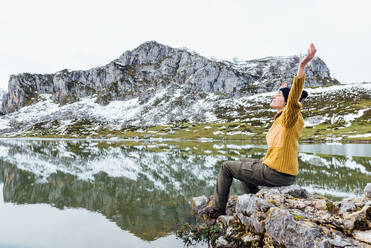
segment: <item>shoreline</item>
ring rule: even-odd
[[[28,140],[80,140],[103,141],[115,141],[119,142],[124,141],[182,141],[205,142],[223,142],[228,141],[242,142],[246,142],[250,144],[262,145],[266,145],[265,140],[263,139],[218,139],[205,137],[199,138],[166,138],[158,137],[150,138],[152,137],[144,138],[122,138],[118,136],[114,137],[73,137],[66,135],[48,135],[46,136],[0,136],[0,139]],[[299,145],[314,144],[342,145],[349,144],[371,144],[371,140],[355,140],[347,140],[347,142],[340,142],[325,140],[318,141],[308,140],[300,140]]]

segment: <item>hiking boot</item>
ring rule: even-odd
[[[202,214],[204,214],[208,217],[213,219],[217,219],[220,215],[226,215],[225,211],[220,211],[211,207],[206,207],[202,212]]]

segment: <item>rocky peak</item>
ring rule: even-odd
[[[182,95],[192,94],[195,98],[200,98],[202,94],[214,92],[229,97],[235,97],[246,96],[271,91],[279,86],[282,81],[291,81],[300,60],[300,56],[280,57],[271,57],[243,62],[236,64],[231,62],[209,59],[187,49],[174,48],[149,40],[131,51],[126,51],[119,58],[104,66],[84,71],[79,70],[75,71],[63,70],[53,74],[37,74],[23,73],[11,76],[8,87],[9,91],[3,99],[0,110],[4,113],[14,112],[24,106],[30,105],[37,101],[40,93],[50,93],[54,101],[64,104],[79,101],[79,99],[88,96],[96,96],[96,102],[104,105],[113,100],[126,100],[138,97],[143,99],[165,88],[169,90],[168,94],[173,94],[177,90],[181,90]],[[317,86],[339,83],[331,77],[328,68],[320,58],[316,57],[306,68],[306,86]]]
[[[117,61],[121,62],[123,66],[124,65],[132,65],[134,64],[139,65],[148,64],[159,63],[164,60],[166,56],[173,55],[176,49],[170,47],[159,43],[155,41],[149,41],[142,44],[136,48],[132,51],[126,51],[119,57]]]

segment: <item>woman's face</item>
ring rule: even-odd
[[[270,105],[273,109],[280,110],[284,108],[286,104],[285,101],[285,99],[281,90],[279,90],[276,95],[274,95],[271,103],[270,104]]]

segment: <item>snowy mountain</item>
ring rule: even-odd
[[[7,114],[0,117],[0,133],[4,136],[102,137],[145,138],[152,137],[172,138],[176,137],[187,138],[207,137],[212,138],[251,138],[253,134],[262,139],[275,113],[268,107],[272,96],[282,81],[291,81],[300,60],[299,56],[285,57],[272,57],[236,63],[208,59],[186,49],[173,48],[152,41],[144,43],[132,51],[128,51],[107,65],[86,71],[71,71],[65,70],[52,74],[27,74],[12,75],[9,81],[9,92],[3,96],[2,111]],[[369,123],[370,107],[370,84],[338,85],[337,81],[330,77],[330,73],[324,62],[317,57],[306,67],[306,83],[310,96],[303,104],[303,111],[309,135],[316,131],[316,127],[326,125],[325,129],[351,128],[353,122]],[[332,135],[335,140],[354,135],[368,135],[362,127],[358,133],[354,134],[351,129],[346,135]],[[232,128],[222,123],[239,122]],[[215,123],[208,128],[202,129],[204,123]]]
[[[251,95],[266,92],[276,88],[284,80],[290,80],[297,69],[300,56],[282,57],[272,57],[235,64],[227,61],[210,60],[186,49],[177,49],[151,41],[143,44],[132,51],[127,51],[117,59],[106,65],[85,71],[70,71],[66,69],[53,74],[34,74],[24,73],[10,76],[8,87],[9,91],[3,104],[3,111],[7,113],[15,111],[22,107],[30,105],[37,101],[40,94],[52,94],[52,99],[61,104],[76,102],[81,98],[93,95],[97,96],[96,102],[100,104],[107,104],[113,100],[127,100],[139,97],[144,101],[149,97],[166,88],[171,97],[173,91],[180,90],[182,95],[191,94],[199,98],[205,93],[219,93],[234,96]],[[325,84],[337,84],[336,80],[331,78],[328,69],[321,59],[316,57],[307,68],[307,86],[319,86]]]

